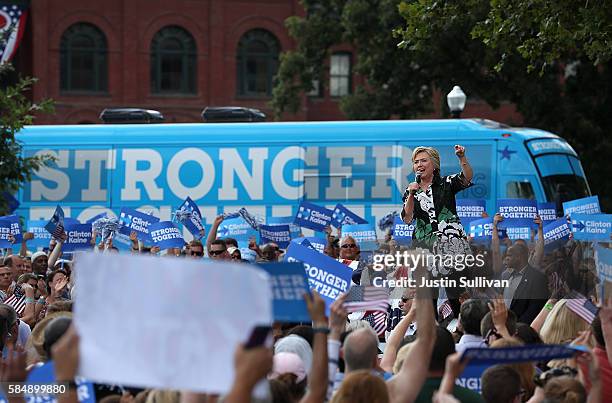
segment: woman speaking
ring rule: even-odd
[[[461,167],[461,173],[440,177],[440,156],[438,151],[431,147],[417,147],[412,154],[413,169],[417,180],[409,184],[403,196],[404,205],[400,215],[405,223],[410,223],[416,218],[416,224],[413,236],[415,246],[428,249],[435,255],[446,257],[450,254],[454,256],[471,254],[471,250],[464,230],[456,213],[455,194],[471,186],[473,172],[465,154],[465,148],[460,145],[454,145],[454,151],[459,160]],[[435,259],[436,263],[434,267],[430,267],[433,277],[445,276],[452,272],[453,264],[440,264],[439,260]]]

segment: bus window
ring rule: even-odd
[[[585,197],[590,194],[580,162],[577,158],[567,155],[560,155],[547,155],[536,157],[536,162],[542,178],[542,182],[546,196],[548,200],[557,204],[557,209],[561,212],[561,205],[563,202]]]
[[[587,178],[584,172],[579,159],[575,157],[571,156],[568,156],[568,158],[572,167],[574,174],[583,178]]]
[[[546,155],[537,157],[536,160],[541,176],[545,177],[553,175],[569,175],[573,174],[572,168],[568,159],[567,155],[555,154],[551,155]]]
[[[506,198],[517,198],[528,199],[535,200],[535,195],[532,186],[530,182],[520,182],[515,181],[511,182],[507,182],[506,187]]]

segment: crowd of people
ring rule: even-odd
[[[440,163],[434,149],[418,149],[412,157],[420,180],[408,186],[402,216],[405,220],[422,219],[421,229],[414,245],[401,245],[389,232],[373,253],[395,256],[399,253],[415,254],[423,245],[428,251],[440,252],[451,238],[459,239],[461,253],[484,256],[484,266],[460,271],[421,264],[408,268],[390,258],[382,270],[376,270],[355,239],[327,229],[324,254],[352,268],[354,285],[372,286],[377,278],[392,279],[410,278],[417,281],[443,276],[477,276],[507,280],[508,287],[396,287],[390,290],[390,308],[385,314],[386,326],[379,332],[364,312],[347,313],[344,294],[334,301],[327,316],[324,301],[315,291],[305,297],[311,323],[275,323],[272,327],[274,346],[237,346],[234,358],[235,378],[230,390],[221,396],[174,390],[139,389],[126,385],[94,385],[98,402],[237,402],[264,401],[252,394],[259,383],[267,379],[268,402],[384,403],[389,402],[607,402],[612,401],[612,299],[606,301],[601,291],[590,244],[571,240],[551,252],[544,249],[541,219],[536,218],[537,241],[500,239],[496,227],[504,218],[495,214],[491,242],[487,245],[474,243],[459,226],[454,207],[454,194],[469,185],[472,174],[462,146],[455,149],[464,171],[452,177],[438,177]],[[79,366],[79,334],[71,323],[72,300],[79,294],[72,275],[73,261],[61,258],[65,233],[52,240],[47,251],[30,251],[27,246],[33,235],[25,232],[19,252],[8,249],[0,267],[0,342],[3,353],[1,382],[24,382],[30,369],[53,359],[56,381],[69,384],[69,392],[58,396],[58,402],[79,401],[74,382]],[[478,388],[461,387],[457,381],[470,361],[461,355],[469,348],[501,348],[545,344],[570,344],[588,347],[588,351],[565,359],[492,365],[481,374]],[[218,215],[204,242],[194,239],[182,247],[162,251],[139,242],[136,232],[131,234],[132,253],[246,264],[236,239],[217,237],[217,230],[225,218]],[[285,252],[276,243],[257,244],[253,238],[247,247],[256,254],[256,262],[281,262]],[[577,312],[571,301],[577,295],[600,306],[592,320]],[[111,237],[100,241],[95,233],[91,247],[95,253],[117,253]],[[442,208],[433,202],[449,207],[443,215]]]

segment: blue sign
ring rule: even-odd
[[[9,214],[12,214],[20,205],[19,201],[10,193],[5,191],[3,193],[4,198],[5,198]]]
[[[595,246],[595,257],[597,272],[599,277],[602,281],[612,281],[612,249],[602,247],[598,243]]]
[[[314,251],[304,246],[292,242],[286,252],[285,257],[285,262],[302,262],[309,280],[309,285],[311,289],[317,291],[326,302],[326,312],[329,313],[329,307],[341,294],[347,292],[351,283],[352,269],[345,265],[323,254]]]
[[[329,226],[332,220],[333,211],[306,201],[302,201],[299,207],[296,215],[294,221],[296,224],[302,227],[312,229],[316,231],[324,231],[325,227]]]
[[[468,363],[461,375],[456,379],[455,384],[462,387],[469,389],[480,394],[481,390],[481,377],[483,373],[490,365],[473,365],[472,363]]]
[[[55,238],[59,239],[64,230],[64,218],[65,214],[61,206],[57,205],[56,209],[53,215],[48,223],[46,224],[45,229]]]
[[[314,237],[302,237],[291,240],[294,242],[312,249],[320,253],[324,253],[324,250],[326,245],[326,241],[324,238]]]
[[[123,252],[132,252],[132,242],[128,236],[117,232],[112,236],[112,245],[118,249]],[[147,243],[150,244],[151,240],[147,238]]]
[[[30,385],[51,384],[56,382],[54,366],[54,361],[47,361],[47,362],[39,366],[34,367],[27,376],[25,383]],[[76,392],[78,401],[84,403],[96,403],[94,388],[92,383],[80,377],[76,377],[74,380],[77,386]],[[58,401],[55,394],[45,395],[31,395],[25,394],[25,402],[52,402],[56,403]]]
[[[194,237],[196,239],[201,239],[204,235],[205,232],[204,227],[202,220],[202,215],[198,207],[194,201],[189,197],[187,197],[183,204],[179,207],[179,211],[177,211],[177,217],[181,223],[185,226]],[[187,214],[181,214],[178,212],[187,212]]]
[[[509,239],[514,240],[521,239],[526,240],[530,240],[531,238],[531,233],[532,229],[529,227],[507,227],[506,230],[506,234]]]
[[[119,220],[120,225],[119,229],[119,233],[129,236],[132,231],[136,232],[139,240],[148,241],[150,232],[149,227],[151,225],[159,222],[159,218],[141,212],[131,208],[122,208],[120,213]]]
[[[289,225],[259,225],[260,239],[260,244],[271,242],[275,243],[281,248],[286,248],[289,244],[291,240]]]
[[[309,322],[311,321],[304,298],[304,294],[310,293],[303,263],[294,262],[296,263],[260,263],[259,265],[269,274],[272,287],[273,297],[273,311],[274,321],[283,322]]]
[[[335,207],[332,214],[332,219],[331,223],[334,227],[339,228],[345,225],[350,225],[365,224],[368,222],[357,215],[340,203],[338,203]]]
[[[474,220],[483,218],[483,214],[486,210],[486,201],[483,199],[456,199],[456,207],[457,215],[460,219],[462,224],[465,228],[469,227],[469,223]]]
[[[538,213],[537,203],[535,200],[523,199],[498,199],[498,211],[505,219],[498,224],[498,228],[517,227],[534,227],[534,222],[533,221]]]
[[[293,216],[288,216],[284,217],[267,217],[266,222],[267,225],[289,225],[290,228],[291,238],[296,238],[300,237],[301,233],[300,227],[293,222],[294,218]]]
[[[154,245],[159,247],[161,250],[171,248],[181,248],[184,246],[185,242],[179,229],[170,221],[162,221],[152,224],[148,227],[150,238]]]
[[[544,226],[543,231],[545,250],[547,253],[558,247],[562,244],[568,241],[571,230],[565,218],[561,218],[556,220],[551,223]]]
[[[252,237],[256,237],[259,233],[251,227],[242,217],[238,216],[236,217],[223,220],[217,231],[217,238],[233,238],[239,241],[248,241]]]
[[[361,250],[373,250],[377,249],[377,237],[376,230],[373,224],[360,224],[356,225],[346,225],[342,227],[342,237],[350,236],[357,242]]]
[[[6,216],[0,217],[0,247],[5,248],[13,248],[13,243],[11,243],[11,235],[14,239],[14,245],[15,244],[21,243],[22,239],[21,228],[20,229],[19,218],[15,215]]]
[[[28,242],[29,247],[38,248],[43,248],[48,247],[51,240],[51,234],[44,228],[48,221],[42,220],[32,220],[27,222],[27,231],[33,233],[34,238]]]
[[[575,156],[577,156],[576,152],[573,149],[568,143],[561,139],[540,139],[527,142],[528,148],[532,155],[536,156],[541,154],[550,153],[569,153]]]
[[[492,241],[493,221],[493,217],[488,217],[479,220],[475,220],[470,222],[469,233],[470,237],[477,242],[482,242],[486,243]],[[507,237],[506,230],[498,228],[498,234],[501,239]]]
[[[555,203],[545,203],[537,203],[538,209],[538,214],[545,225],[548,223],[553,221],[557,219],[556,207]]]
[[[106,216],[108,215],[104,212],[102,213],[100,213],[92,217],[85,222],[88,224],[92,224],[96,221],[102,218],[108,217]]]
[[[250,262],[255,262],[257,258],[257,253],[253,250],[252,250],[247,247],[241,247],[240,250],[241,254],[241,258]]]
[[[554,359],[569,358],[581,352],[589,352],[588,348],[581,346],[546,344],[540,344],[536,345],[530,345],[514,347],[492,348],[485,347],[477,348],[467,348],[461,356],[461,360],[470,359],[470,365],[491,365],[507,363],[526,362],[534,361],[539,362],[541,361],[546,362]]]
[[[62,248],[63,251],[66,252],[85,249],[91,249],[92,247],[91,243],[92,235],[92,228],[91,224],[72,224],[66,226],[65,231],[68,237]]]
[[[564,216],[570,215],[570,216],[576,213],[581,214],[597,214],[601,213],[599,200],[597,195],[584,198],[574,200],[563,203]]]
[[[586,241],[604,241],[608,242],[611,240],[610,236],[612,232],[612,214],[575,214],[577,213],[571,215],[571,222],[575,240]]]
[[[411,222],[411,224],[407,224],[399,217],[395,217],[394,223],[393,234],[393,239],[402,244],[409,244],[412,242],[412,238],[415,227],[415,221]]]

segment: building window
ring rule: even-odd
[[[157,32],[153,38],[151,45],[151,92],[159,94],[193,94],[197,93],[196,76],[197,67],[196,58],[196,45],[193,36],[183,28],[174,26],[164,28]]]
[[[330,96],[337,97],[348,95],[351,91],[351,55],[347,53],[336,53],[331,56],[330,65]]]
[[[107,41],[103,32],[94,25],[86,23],[78,23],[69,27],[62,35],[60,46],[60,90],[71,92],[108,92],[108,83]]]
[[[277,71],[280,48],[279,42],[273,34],[263,29],[255,29],[245,33],[241,38],[238,45],[237,56],[237,94],[240,96],[272,96],[273,79]]]

